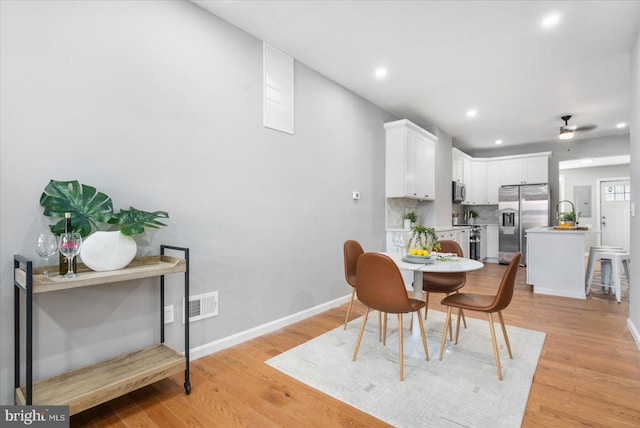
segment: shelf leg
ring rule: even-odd
[[[14,279],[14,401],[15,399],[15,391],[20,385],[20,290]],[[19,261],[14,259],[14,269],[19,268]]]

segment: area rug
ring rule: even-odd
[[[431,310],[425,325],[430,361],[425,360],[418,327],[409,332],[409,314],[404,317],[404,382],[399,380],[398,328],[395,315],[389,317],[386,347],[378,339],[377,312],[370,313],[356,361],[351,361],[362,318],[349,322],[346,330],[341,326],[275,357],[265,363],[314,388],[397,427],[517,427],[521,425],[532,381],[545,338],[544,332],[506,326],[514,358],[509,359],[499,322],[495,324],[504,381],[499,381],[495,364],[488,321],[467,317],[467,329],[461,327],[458,346],[448,341],[442,362],[438,358],[445,313]]]

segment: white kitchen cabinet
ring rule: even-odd
[[[386,197],[404,197],[425,200],[435,200],[435,150],[437,137],[407,120],[401,120],[385,124],[386,136]]]
[[[548,180],[549,158],[545,156],[543,157],[537,157],[525,158],[524,161],[525,183],[531,184],[540,183],[548,183],[549,179]]]
[[[467,199],[466,204],[471,205],[477,204],[482,205],[487,204],[487,163],[484,161],[477,161],[473,160],[470,167],[471,173],[471,179],[467,184]]]
[[[484,260],[487,256],[487,244],[486,240],[487,232],[487,226],[485,225],[481,225],[480,227],[479,234],[480,244],[478,249],[479,253],[479,260]]]
[[[463,257],[469,257],[469,227],[456,227],[458,228],[446,229],[436,229],[436,235],[439,241],[442,240],[452,240],[457,242],[461,247],[463,251]]]
[[[452,151],[452,180],[464,183],[467,183],[469,177],[464,173],[468,173],[470,161],[469,156],[457,149],[453,148]]]
[[[463,251],[463,257],[468,258],[470,253],[469,242],[469,229],[465,228],[460,229],[456,230],[456,241],[461,247]]]
[[[500,178],[500,171],[499,162],[493,161],[489,161],[486,163],[487,167],[487,180],[486,184],[487,194],[487,205],[497,205],[499,201],[499,189],[501,185]]]
[[[487,225],[485,238],[486,246],[486,258],[499,258],[499,229],[498,225]]]
[[[533,157],[516,158],[498,161],[501,174],[500,185],[514,185],[523,184],[548,183],[548,156],[538,156]]]

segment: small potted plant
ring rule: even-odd
[[[439,245],[437,236],[434,228],[430,228],[422,225],[417,225],[412,228],[406,248],[407,254],[421,256],[428,256],[435,248],[438,249]]]
[[[404,227],[405,229],[409,229],[415,227],[418,221],[418,217],[416,213],[412,211],[405,214],[404,223]]]
[[[576,219],[576,215],[575,211],[570,211],[572,212],[561,212],[559,215],[559,220],[560,226],[567,227],[571,227],[575,226]]]
[[[476,211],[472,210],[470,210],[467,212],[468,216],[468,223],[470,224],[474,224],[475,222],[475,217],[476,219],[479,215]]]

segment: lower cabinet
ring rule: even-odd
[[[486,237],[485,241],[486,243],[486,258],[499,258],[499,225],[487,225],[486,231]]]
[[[439,240],[451,240],[455,241],[459,244],[462,249],[463,253],[463,257],[468,258],[470,254],[469,241],[469,227],[456,227],[458,228],[436,230],[436,234]]]

